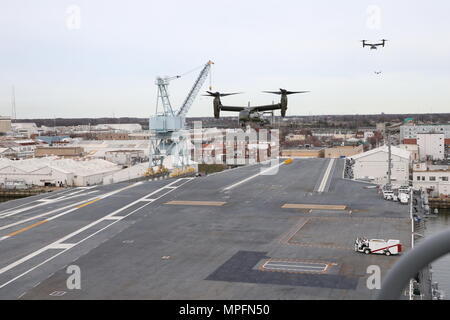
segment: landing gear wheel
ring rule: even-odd
[[[365,249],[364,252],[366,254],[370,254],[370,250],[369,249]]]
[[[391,254],[389,250],[385,252],[386,257],[387,256],[390,256]]]

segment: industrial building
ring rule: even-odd
[[[324,156],[324,149],[322,148],[314,149],[310,148],[312,149],[285,149],[281,151],[281,156],[283,157],[304,158],[323,158]]]
[[[32,157],[34,156],[36,147],[37,147],[43,143],[31,139],[27,139],[13,140],[7,139],[5,140],[0,140],[0,147],[2,151],[0,155],[2,157],[6,157],[12,159],[22,159]]]
[[[123,124],[102,124],[96,125],[91,127],[91,130],[98,131],[105,131],[122,132],[126,132],[130,133],[135,132],[141,132],[143,127],[139,124],[135,123],[125,123]]]
[[[418,189],[427,189],[433,192],[437,193],[437,197],[442,195],[446,196],[450,195],[450,167],[446,165],[430,165],[426,163],[421,163],[413,165],[413,186]]]
[[[66,146],[71,147],[79,147],[83,148],[87,156],[93,158],[99,158],[104,159],[106,152],[112,151],[125,150],[134,150],[143,151],[145,156],[148,156],[149,150],[149,140],[75,140]]]
[[[399,144],[398,147],[410,152],[410,160],[414,162],[417,161],[419,161],[419,146],[416,144]]]
[[[298,134],[290,133],[289,134],[285,136],[285,140],[288,141],[301,141],[306,139],[306,135],[302,134]]]
[[[115,150],[113,151],[109,151],[105,152],[105,160],[106,160],[113,163],[124,166],[130,166],[143,162],[143,161],[148,160],[148,156],[146,160],[145,154],[143,150]]]
[[[98,140],[130,140],[129,134],[126,132],[97,132],[99,133],[94,133],[95,138]]]
[[[49,145],[58,144],[58,145],[65,144],[69,143],[72,139],[68,136],[67,135],[61,136],[47,136],[41,135],[34,138],[38,141],[44,142],[45,143]]]
[[[351,157],[354,161],[353,170],[354,179],[370,181],[379,184],[386,184],[388,181],[388,161],[389,155],[388,146],[382,146]],[[391,149],[392,158],[391,179],[393,184],[398,185],[408,184],[409,180],[409,171],[410,153],[404,149],[392,146]]]
[[[421,161],[428,160],[443,160],[445,152],[445,135],[442,133],[419,133],[416,135],[417,139],[417,143],[419,150],[419,156]]]
[[[0,157],[3,158],[16,158],[17,154],[17,153],[13,148],[9,147],[0,147]]]
[[[9,117],[4,116],[0,116],[0,134],[4,134],[11,131],[11,118]]]
[[[40,131],[35,123],[19,123],[15,122],[11,124],[12,130],[14,132],[18,134],[27,138],[29,138],[33,135],[36,135],[40,133],[42,131]]]
[[[68,158],[73,157],[79,157],[83,156],[84,152],[84,149],[80,147],[70,147],[65,146],[61,147],[37,147],[35,150],[35,157],[57,156],[62,157]]]
[[[331,148],[326,148],[324,151],[324,157],[327,158],[332,158],[349,157],[363,152],[363,145],[358,145],[356,146],[338,146]]]
[[[406,125],[400,126],[400,140],[402,141],[405,139],[415,139],[417,138],[417,134],[424,133],[443,133],[446,139],[450,138],[450,125],[448,124],[441,124],[439,125]]]
[[[445,135],[440,133],[425,133],[423,134],[417,134],[415,138],[402,139],[403,145],[409,147],[403,147],[408,149],[415,148],[411,146],[417,146],[418,157],[417,160],[438,160],[448,159],[449,155],[450,145],[450,138],[445,138]],[[416,160],[414,157],[413,160]]]

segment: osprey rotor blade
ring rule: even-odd
[[[227,96],[240,94],[243,92],[237,92],[233,93],[224,93],[222,94],[221,92],[220,96]]]
[[[282,95],[288,95],[292,94],[303,93],[310,92],[308,91],[290,91],[283,89],[279,88],[281,89],[278,91],[263,91],[264,93],[268,93]]]
[[[208,93],[203,95],[204,96],[221,97],[233,95],[239,94],[242,92],[228,93],[223,93],[217,92],[205,91]]]
[[[310,91],[286,91],[286,94],[289,94],[287,95],[291,94],[306,93]]]
[[[261,91],[265,93],[278,94],[283,94],[279,91]]]

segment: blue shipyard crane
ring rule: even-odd
[[[190,149],[189,142],[186,138],[185,125],[185,118],[192,104],[205,81],[210,71],[213,61],[208,61],[203,67],[182,105],[178,110],[174,110],[170,101],[168,88],[170,81],[182,77],[182,75],[171,77],[157,77],[155,83],[158,88],[158,93],[156,109],[156,114],[149,118],[150,140],[149,167],[158,166],[162,166],[165,158],[172,156],[172,167],[182,167],[188,164],[190,160]],[[161,101],[162,111],[157,110]],[[190,73],[191,71],[184,74]]]

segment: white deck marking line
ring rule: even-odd
[[[164,203],[164,204],[169,205],[176,205],[191,206],[189,205],[196,206],[222,206],[226,204],[226,202],[214,201],[194,201],[176,200],[172,200],[174,201],[169,201]]]
[[[45,200],[40,200],[40,203],[27,207],[26,207],[12,211],[7,212],[0,214],[0,219],[2,219],[21,213],[25,211],[31,210],[38,207],[46,205],[49,203],[54,202],[54,200],[52,199],[47,199]]]
[[[52,199],[49,200],[65,200],[81,196],[83,196],[94,193],[99,192],[101,191],[99,190],[94,190],[86,192],[83,192],[88,190],[86,190],[82,190],[79,192],[77,192],[65,195],[64,196]]]
[[[23,212],[26,211],[42,206],[46,205],[49,203],[55,203],[59,201],[63,201],[71,199],[77,197],[81,196],[85,196],[99,191],[100,190],[95,190],[83,194],[79,194],[68,197],[64,196],[59,198],[52,199],[48,199],[36,200],[43,202],[33,206],[23,208],[13,211],[5,212],[1,214],[0,215],[0,219],[3,219]]]
[[[43,217],[47,216],[56,212],[72,207],[83,203],[87,201],[95,199],[96,198],[92,198],[85,200],[59,208],[34,216],[6,225],[2,226],[1,225],[0,230],[2,230],[7,229],[27,222],[33,220]],[[74,211],[73,209],[77,209],[76,207],[71,210],[70,210],[66,213]]]
[[[6,211],[0,214],[0,219],[2,219],[16,214],[42,206],[46,205],[50,202],[54,202],[56,200],[52,199],[47,199],[43,200],[36,200],[41,202],[40,203],[26,207],[23,207],[19,209],[14,210]]]
[[[284,164],[284,162],[281,162],[275,166],[271,166],[271,167],[256,174],[242,180],[238,182],[223,189],[223,191],[226,191],[234,188],[254,178],[267,172],[271,170],[273,170]]]
[[[55,244],[48,247],[48,249],[69,249],[76,245],[75,243],[57,243],[59,244]]]
[[[50,215],[57,212],[70,208],[70,209],[54,216],[47,219],[48,221],[53,220],[78,209],[80,209],[77,206],[99,198],[102,199],[106,198],[124,190],[125,190],[133,187],[141,183],[138,183],[119,189],[109,193],[106,193],[97,197],[88,198],[78,202],[64,206],[66,207],[57,208],[48,212],[34,216],[0,227],[0,230],[8,229],[14,226],[22,224],[27,222],[33,220],[46,216]],[[0,240],[1,241],[7,238],[3,237]]]
[[[0,270],[0,275],[7,271],[12,269],[17,266],[31,259],[41,253],[51,248],[59,245],[68,239],[86,230],[100,222],[122,211],[139,202],[144,198],[153,194],[160,191],[163,187],[119,209],[75,231],[70,234],[63,237],[49,245],[37,250],[34,252],[20,259],[1,269]],[[60,255],[71,249],[71,248],[64,249],[60,252],[54,255],[42,262],[29,269],[10,280],[0,285],[0,289],[4,287],[55,258]],[[121,220],[117,219],[110,224],[79,241],[74,245],[77,245],[81,243],[114,224]],[[147,203],[122,217],[125,218],[133,214],[137,211],[152,203]],[[180,187],[186,183],[192,180],[192,179],[181,178],[176,180],[168,185],[169,186],[183,179],[187,180],[186,182],[179,185],[176,187]],[[158,199],[171,192],[176,189],[171,189],[166,193],[157,198]]]
[[[326,269],[323,267],[318,267],[320,268],[315,267],[305,266],[298,266],[290,265],[282,266],[284,265],[279,266],[275,265],[267,265],[263,268],[265,269],[269,269],[286,270],[292,270],[303,271],[307,270],[318,271],[323,271]]]
[[[265,268],[263,269],[272,270],[288,271],[301,272],[315,272],[320,273],[318,272],[323,272],[324,270],[319,271],[313,270],[299,269],[283,268],[279,268],[275,267],[277,268]]]
[[[72,212],[82,208],[82,207],[77,206],[71,209],[60,213],[56,215],[46,219],[46,220],[50,221],[58,218]]]
[[[105,220],[120,220],[124,218],[126,216],[110,216],[112,217],[107,217],[103,219]]]
[[[87,190],[88,189],[73,189],[68,191],[73,191],[69,193],[68,193],[61,197],[55,198],[53,199],[59,199],[66,196],[71,196],[77,194],[79,194]],[[56,195],[60,195],[62,194],[58,194]],[[97,189],[96,191],[98,191]]]
[[[342,205],[322,204],[310,204],[302,203],[304,204],[296,203],[298,204],[292,203],[286,203],[281,206],[281,208],[292,209],[302,209],[307,210],[305,209],[314,210],[327,210],[338,211],[342,211],[347,209],[347,205]]]
[[[115,211],[104,217],[99,219],[76,231],[64,237],[45,247],[40,249],[17,261],[1,269],[0,270],[0,274],[1,274],[30,259],[52,247],[58,245],[62,242],[88,229],[96,224],[133,205],[139,202],[141,200],[139,199]],[[66,249],[60,252],[44,261],[5,283],[0,285],[0,289],[19,278],[51,260],[70,249]],[[90,235],[76,243],[76,245],[81,243],[119,221],[119,218],[117,220]],[[146,204],[122,217],[124,218],[132,214],[146,206],[151,203]],[[158,199],[171,192],[176,189],[171,189],[170,191],[158,197]],[[161,188],[149,194],[151,195],[157,192],[164,188]],[[188,181],[180,185],[181,186],[188,182]],[[150,196],[148,194],[144,197]]]
[[[319,177],[316,182],[313,190],[315,191],[313,192],[318,192],[316,191],[320,189],[319,188],[323,178],[323,175],[321,180],[320,178],[320,174]],[[325,161],[323,166],[326,167],[328,165],[326,161]],[[319,172],[323,172],[325,171],[321,171]]]
[[[332,167],[334,163],[335,159],[330,159],[330,161],[328,165],[322,180],[320,186],[319,184],[318,192],[323,192],[325,188],[329,178]]]
[[[173,190],[177,189],[175,188],[168,188],[164,187],[162,188],[157,190],[158,192],[165,189],[169,189],[169,191],[168,191],[156,198],[154,198],[148,199],[144,198],[138,201],[141,202],[148,202],[149,204],[159,199],[169,193]],[[146,196],[150,196],[155,194],[153,193],[149,195]]]
[[[292,264],[286,265],[270,263],[266,263],[264,266],[264,267],[268,266],[273,267],[284,267],[301,268],[307,268],[320,269],[324,270],[326,266],[324,265],[323,267],[319,267],[308,265]]]
[[[49,198],[49,197],[66,193],[71,191],[70,188],[69,190],[57,191],[51,194],[46,197],[40,198],[41,199],[37,199],[34,201],[38,201]],[[0,210],[0,215],[6,212],[10,212],[12,210],[23,207],[24,206],[29,205],[29,203],[23,203],[23,204],[13,207],[5,209],[1,211]]]
[[[269,260],[264,263],[262,267],[263,269],[274,270],[294,271],[299,272],[303,271],[304,272],[325,272],[328,268],[328,264],[322,263],[316,263],[310,262],[312,263],[304,262],[297,262],[293,261],[289,262],[285,261],[273,261]],[[289,263],[291,264],[284,265],[279,263]],[[312,265],[320,265],[323,267],[317,267]],[[307,269],[321,269],[319,270],[309,270]]]

